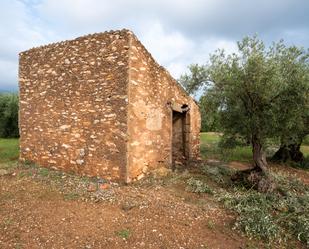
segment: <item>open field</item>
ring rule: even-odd
[[[18,143],[19,145],[18,139],[4,139],[0,138],[0,163],[8,162],[18,160],[19,150]]]
[[[39,167],[32,164],[18,165],[16,159],[18,155],[18,140],[0,140],[0,248],[169,248],[248,248],[306,248],[306,240],[309,233],[308,219],[309,203],[309,172],[280,165],[272,165],[272,171],[282,189],[287,195],[283,198],[266,196],[232,183],[230,177],[236,170],[249,167],[251,154],[249,147],[237,148],[228,155],[222,155],[217,148],[218,135],[213,133],[203,134],[202,135],[202,156],[207,159],[202,164],[185,169],[178,169],[174,172],[160,171],[136,183],[128,185],[102,182],[95,178],[81,177]],[[299,243],[298,238],[304,241]]]
[[[201,152],[203,157],[215,158],[226,161],[234,161],[247,162],[251,162],[252,156],[251,146],[238,146],[234,149],[222,151],[218,148],[218,144],[220,139],[220,134],[218,133],[213,132],[210,132],[206,133],[201,133]],[[309,155],[309,146],[307,143],[301,146],[301,150],[303,153],[305,157]]]

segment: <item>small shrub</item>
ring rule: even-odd
[[[49,170],[45,168],[41,168],[41,170],[40,168],[38,174],[43,177],[47,177],[49,174]]]
[[[259,193],[255,191],[243,192],[239,191],[235,193],[227,193],[219,197],[219,200],[224,203],[225,206],[237,212],[238,216],[235,223],[235,228],[239,229],[247,235],[252,238],[261,238],[267,241],[275,240],[274,239],[280,236],[280,230],[279,226],[275,223],[274,219],[271,214],[272,204],[272,197]]]
[[[204,193],[213,194],[213,191],[207,184],[200,180],[196,179],[192,177],[187,181],[187,190],[194,193]]]
[[[306,243],[307,247],[309,247],[309,215],[304,213],[302,214],[295,215],[288,220],[287,225],[294,235],[297,236],[298,240],[304,243]],[[308,209],[307,213],[309,211]]]
[[[225,184],[229,182],[230,182],[230,178],[234,172],[234,170],[224,166],[212,166],[204,165],[202,168],[202,170],[203,174],[207,175],[210,179],[219,184]]]
[[[124,239],[128,239],[129,238],[131,233],[130,234],[130,230],[126,229],[122,229],[124,230],[117,231],[116,234],[120,237]]]
[[[267,241],[272,240],[279,236],[279,228],[274,221],[272,216],[267,210],[259,209],[259,207],[251,207],[251,206],[246,209],[242,210],[241,214],[237,219],[235,223],[235,227],[245,232],[245,234],[252,238],[261,238]]]

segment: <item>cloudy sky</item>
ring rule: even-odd
[[[287,43],[309,48],[309,0],[108,0],[0,0],[0,90],[13,91],[17,90],[18,53],[32,47],[77,37],[81,35],[115,29],[128,28],[134,32],[159,63],[167,68],[175,78],[179,77],[190,63],[203,63],[207,61],[209,53],[213,52],[216,48],[223,48],[231,52],[235,50],[235,42],[246,35],[257,34],[268,43],[283,38]]]

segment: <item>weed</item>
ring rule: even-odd
[[[192,177],[191,178],[187,180],[187,190],[194,193],[206,193],[211,194],[215,193],[213,191],[207,184],[200,180],[196,179]]]
[[[80,196],[80,194],[73,192],[69,192],[71,193],[65,193],[64,196],[64,200],[68,200],[66,201],[71,200],[75,200],[79,198]]]
[[[44,168],[40,168],[38,172],[39,175],[43,177],[47,177],[48,176],[50,171],[48,169]]]
[[[13,224],[13,220],[10,218],[5,218],[2,223],[3,228],[4,227],[8,227]]]
[[[20,173],[19,171],[18,177],[21,178],[28,176],[29,176],[29,172],[25,171],[21,171]]]
[[[17,158],[18,160],[19,152],[19,140],[14,138],[6,139],[0,138],[0,163],[6,163],[12,161],[16,161]]]
[[[207,227],[211,230],[213,230],[215,226],[215,223],[212,221],[210,219],[207,223]]]
[[[120,238],[127,239],[129,238],[131,234],[130,230],[126,229],[122,229],[124,230],[117,231],[116,234],[116,235],[120,237]]]

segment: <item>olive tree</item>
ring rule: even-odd
[[[185,88],[193,91],[204,85],[205,95],[212,100],[219,115],[220,125],[225,135],[231,137],[242,137],[251,143],[253,155],[253,169],[247,172],[246,179],[257,186],[260,191],[271,191],[274,185],[268,173],[268,165],[265,152],[266,147],[270,138],[282,137],[284,130],[292,127],[308,107],[304,105],[308,98],[308,74],[306,70],[308,62],[308,52],[295,47],[286,47],[282,41],[266,48],[263,42],[255,37],[245,37],[242,41],[237,43],[239,52],[227,55],[223,50],[219,50],[210,56],[209,64],[202,66],[196,65],[190,66],[190,73],[181,77],[181,81]],[[297,70],[295,74],[290,71]]]

